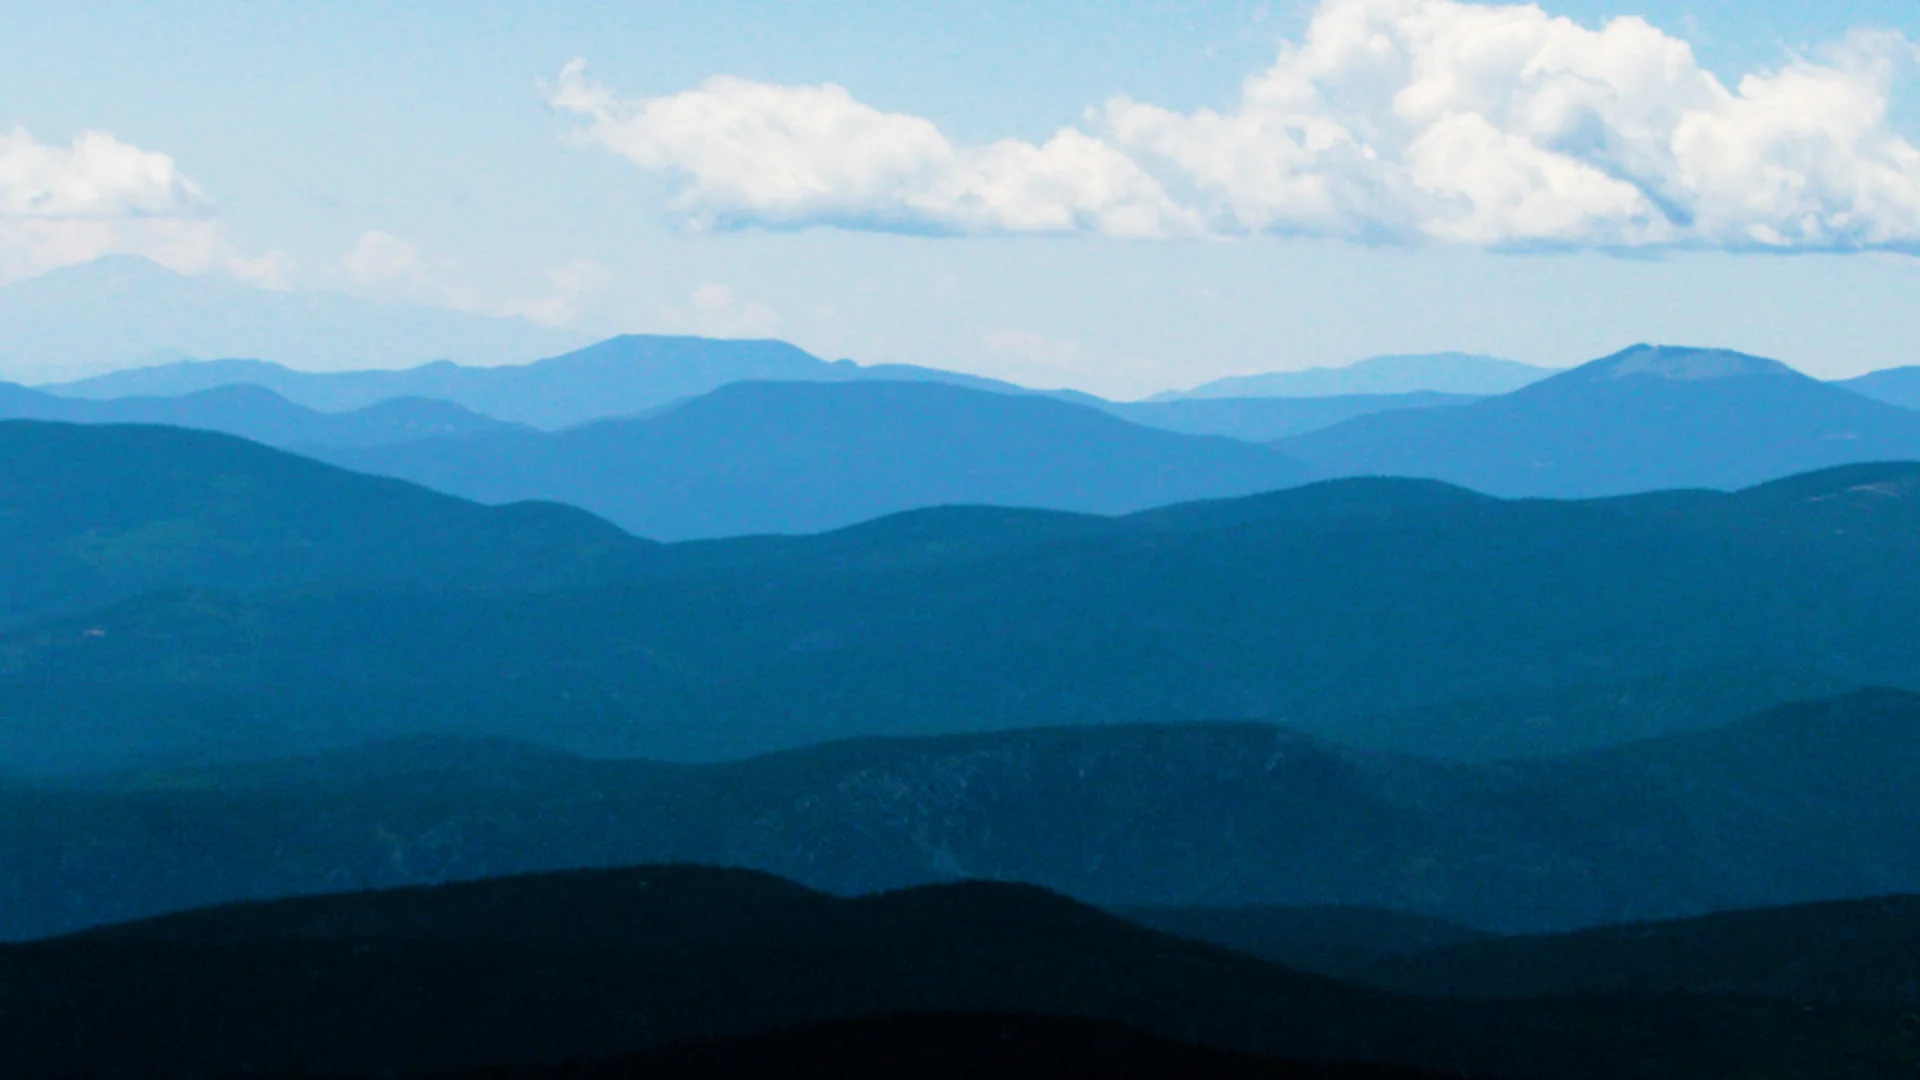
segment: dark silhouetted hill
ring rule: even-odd
[[[1738,488],[1843,463],[1920,458],[1920,415],[1800,374],[1774,361],[1718,350],[1638,346],[1504,395],[1454,409],[1404,410],[1361,417],[1274,444],[1327,475],[1386,475],[1431,477],[1504,496],[1584,497],[1681,488]]]
[[[1107,726],[833,744],[710,767],[581,759],[512,745],[417,739],[279,763],[147,770],[79,785],[0,788],[0,853],[10,885],[0,896],[0,937],[28,937],[225,900],[472,878],[524,871],[676,860],[750,866],[835,892],[855,893],[970,877],[1032,882],[1108,906],[1359,906],[1388,908],[1498,931],[1541,931],[1920,890],[1920,763],[1910,751],[1920,727],[1920,696],[1881,691],[1786,707],[1720,730],[1577,755],[1468,766],[1347,750],[1265,725],[1192,724]],[[1307,948],[1298,929],[1275,928],[1291,962],[1347,971],[1358,952],[1400,950],[1408,930],[1359,921],[1374,942],[1349,932]],[[1256,927],[1226,940],[1248,945],[1262,934]]]
[[[1914,1051],[1898,1042],[1900,1015],[1859,1008],[1819,1016],[1763,999],[1618,998],[1499,1003],[1420,1001],[1357,988],[1152,931],[1028,885],[964,883],[850,899],[827,898],[754,873],[661,865],[315,898],[200,912],[0,950],[0,1031],[12,1077],[276,1074],[417,1076],[464,1068],[546,1066],[856,1019],[955,1013],[1081,1018],[1200,1046],[1313,1061],[1374,1061],[1514,1077],[1721,1076],[1854,1060],[1853,1076],[1914,1065]]]
[[[329,460],[367,472],[396,476],[488,503],[542,498],[581,506],[644,536],[666,540],[743,534],[817,532],[908,509],[966,502],[1113,514],[1193,499],[1246,494],[1301,482],[1307,474],[1278,452],[1228,439],[1180,435],[1124,422],[1092,408],[1040,396],[989,392],[936,383],[874,382],[738,382],[650,417],[597,423],[553,434],[514,433],[325,452]]]
[[[775,1033],[681,1045],[613,1061],[546,1068],[488,1069],[461,1075],[458,1080],[610,1080],[617,1078],[726,1077],[830,1077],[856,1080],[1001,1077],[1024,1078],[1195,1078],[1199,1080],[1420,1080],[1445,1074],[1380,1065],[1288,1062],[1163,1039],[1123,1025],[1082,1018],[1003,1014],[915,1014],[829,1022]]]
[[[1421,392],[1474,395],[1503,394],[1555,374],[1555,370],[1498,358],[1454,352],[1373,357],[1340,367],[1325,367],[1222,378],[1187,391],[1173,391],[1154,396],[1153,401],[1192,399],[1273,397],[1302,398],[1354,395],[1400,395]]]
[[[0,458],[9,464],[0,479],[0,618],[16,626],[30,617],[78,610],[168,588],[257,590],[309,585],[397,586],[578,584],[632,569],[646,545],[582,511],[552,504],[486,508],[397,481],[363,476],[232,437],[167,427],[0,421]]]
[[[1364,969],[1367,981],[1429,995],[1500,998],[1645,993],[1682,994],[1744,994],[1783,998],[1812,1005],[1862,1001],[1911,1007],[1920,1003],[1920,896],[1893,896],[1770,909],[1724,912],[1686,920],[1609,927],[1562,935],[1490,939],[1378,959]]]
[[[1117,913],[1140,925],[1276,962],[1293,969],[1350,978],[1388,960],[1497,939],[1497,935],[1434,918],[1391,909],[1362,906],[1286,906],[1251,904],[1223,906],[1157,906],[1120,908]]]

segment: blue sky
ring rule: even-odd
[[[1819,213],[1760,208],[1738,173],[1695,181],[1745,150],[1752,118],[1731,111],[1696,155],[1635,172],[1615,148],[1601,172],[1546,176],[1554,197],[1494,206],[1493,157],[1534,150],[1439,126],[1383,137],[1383,166],[1312,164],[1308,195],[1207,173],[1226,151],[1195,110],[1243,118],[1242,87],[1275,71],[1282,47],[1370,4],[1404,23],[1462,18],[1437,0],[1344,0],[1326,5],[1166,3],[567,3],[69,3],[8,12],[0,39],[0,133],[16,128],[12,150],[60,166],[75,209],[8,211],[0,146],[0,274],[15,278],[97,250],[140,249],[197,272],[534,318],[594,333],[648,331],[784,337],[828,356],[925,363],[1128,396],[1240,372],[1343,362],[1379,352],[1466,349],[1561,365],[1643,339],[1718,344],[1767,353],[1824,376],[1920,361],[1920,269],[1903,188],[1858,180],[1920,141],[1913,43],[1920,40],[1920,6],[1906,0],[1824,4],[1569,0],[1546,7],[1591,32],[1617,16],[1640,16],[1728,88],[1802,63],[1833,77],[1780,88],[1774,119],[1842,83],[1866,97],[1819,105],[1827,128],[1872,109],[1876,77],[1890,115],[1841,153],[1766,150],[1817,180]],[[827,118],[816,142],[719,144],[698,126],[717,109]],[[1338,70],[1307,115],[1362,132],[1377,118],[1368,74]],[[1538,53],[1645,61],[1661,45],[1540,30]],[[48,156],[90,130],[115,141],[88,158],[121,186]],[[1468,57],[1454,71],[1497,81],[1510,59]],[[1086,135],[1068,160],[1050,140],[1064,127]],[[1477,22],[1428,50],[1488,36]],[[825,83],[844,88],[845,100],[806,95]],[[797,169],[800,189],[760,182]]]

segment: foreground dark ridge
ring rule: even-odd
[[[437,740],[405,742],[281,763],[136,773],[73,789],[0,784],[0,858],[9,886],[0,893],[0,937],[27,937],[218,901],[554,869],[678,860],[753,866],[840,894],[975,877],[1035,882],[1102,905],[1340,904],[1398,908],[1497,931],[1539,931],[1920,889],[1919,694],[1873,691],[1781,708],[1720,729],[1567,757],[1465,766],[1351,751],[1253,723],[1098,726],[836,744],[717,766],[583,760],[509,744]]]
[[[1162,935],[1031,887],[972,883],[839,900],[758,874],[673,866],[517,878],[427,889],[313,898],[196,912],[0,951],[0,1042],[9,1048],[10,1077],[266,1074],[414,1076],[464,1068],[608,1058],[678,1042],[737,1037],[841,1019],[933,1012],[1071,1016],[1124,1025],[1188,1043],[1303,1060],[1396,1062],[1480,1075],[1539,1077],[1878,1076],[1920,1062],[1899,1044],[1899,1014],[1863,1006],[1814,1012],[1758,999],[1628,997],[1470,1004],[1391,997]]]

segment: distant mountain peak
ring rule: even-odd
[[[1587,373],[1594,378],[1616,379],[1637,376],[1649,376],[1677,381],[1695,382],[1755,376],[1800,375],[1796,370],[1779,361],[1723,349],[1639,344],[1586,366]]]
[[[1183,392],[1169,392],[1154,396],[1151,401],[1217,398],[1316,397],[1362,394],[1397,394],[1421,391],[1480,395],[1506,393],[1555,374],[1557,370],[1500,358],[1457,352],[1375,356],[1341,367],[1324,367],[1227,377]]]

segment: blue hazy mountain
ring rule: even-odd
[[[75,611],[149,592],[173,588],[247,590],[320,584],[401,585],[498,584],[524,575],[527,582],[584,583],[633,565],[648,545],[575,508],[550,505],[483,507],[399,481],[363,476],[225,435],[156,426],[67,424],[0,420],[0,509],[0,626],[52,612]]]
[[[1152,401],[1190,399],[1268,397],[1324,397],[1354,395],[1395,395],[1424,392],[1470,395],[1500,395],[1557,373],[1552,369],[1481,355],[1447,352],[1373,357],[1340,367],[1325,367],[1228,377],[1185,391],[1171,391],[1155,396]]]
[[[1775,361],[1727,351],[1639,345],[1513,392],[1458,408],[1409,410],[1364,416],[1274,444],[1328,475],[1391,475],[1433,477],[1502,496],[1584,497],[1687,487],[1735,488],[1848,462],[1920,458],[1920,415],[1802,375]]]
[[[1905,408],[1920,410],[1920,366],[1908,366],[1872,372],[1854,378],[1837,381],[1837,385],[1862,395]]]
[[[1355,416],[1396,410],[1467,404],[1480,399],[1474,395],[1418,391],[1404,393],[1339,395],[1319,397],[1202,397],[1120,403],[1103,401],[1098,407],[1135,423],[1188,434],[1225,436],[1255,442],[1267,442],[1328,427]]]
[[[394,476],[486,503],[549,499],[583,507],[645,537],[666,540],[745,534],[817,532],[912,508],[968,503],[1114,514],[1183,501],[1247,494],[1302,483],[1308,474],[1279,451],[1224,438],[1183,435],[1132,424],[1093,408],[1044,396],[992,392],[933,382],[738,382],[648,416],[594,423],[555,433],[513,432],[372,447],[315,450],[331,461],[365,472]]]
[[[123,446],[104,444],[80,466],[47,470],[47,504],[11,517],[6,564],[29,613],[84,595],[111,606],[37,624],[0,638],[0,769],[76,769],[306,752],[368,739],[441,731],[518,738],[595,753],[710,760],[863,735],[910,735],[1036,725],[1237,718],[1277,720],[1334,741],[1353,734],[1370,746],[1483,758],[1606,744],[1620,738],[1713,725],[1723,699],[1756,705],[1821,686],[1920,685],[1920,587],[1919,465],[1862,465],[1802,476],[1729,495],[1699,490],[1587,502],[1494,499],[1432,481],[1350,480],[1108,518],[1052,511],[958,506],[901,515],[821,536],[747,538],[634,549],[602,522],[571,512],[611,536],[578,556],[548,551],[550,581],[422,525],[411,542],[450,567],[502,566],[431,589],[395,587],[408,562],[320,579],[277,569],[273,544],[253,544],[263,577],[231,579],[219,565],[196,577],[227,534],[247,535],[248,488],[225,481],[193,496],[229,516],[207,525],[164,508],[101,531],[91,520],[142,494],[137,474],[118,479]],[[300,499],[336,536],[366,525],[317,498]],[[334,482],[373,483],[255,447]],[[1641,695],[1642,707],[1593,707],[1582,696]],[[159,429],[64,427],[68,437]],[[1532,716],[1558,719],[1563,730],[1529,734]],[[286,533],[270,514],[258,532]],[[983,396],[1059,408],[1057,401]]]
[[[580,334],[541,327],[518,318],[496,318],[429,308],[379,303],[321,291],[281,292],[247,286],[219,276],[184,276],[136,256],[111,256],[0,287],[0,372],[9,378],[44,382],[150,362],[154,356],[270,356],[297,366],[399,366],[443,358],[482,364],[521,362],[584,345]]]
[[[296,405],[262,386],[243,383],[219,386],[174,397],[72,398],[0,382],[0,419],[24,419],[96,424],[105,423],[153,424],[222,432],[277,447],[372,445],[436,437],[450,437],[518,429],[517,425],[476,414],[450,402],[424,398],[394,398],[343,413],[324,413]]]
[[[476,368],[442,360],[401,370],[301,371],[263,360],[182,361],[126,370],[41,389],[76,397],[174,396],[233,384],[261,385],[298,404],[329,413],[363,408],[394,397],[444,399],[486,416],[551,429],[564,428],[600,419],[633,416],[737,382],[755,380],[843,382],[857,380],[932,381],[1012,393],[1034,393],[1013,384],[977,376],[900,364],[862,366],[846,360],[826,361],[782,341],[628,335],[530,363]],[[1099,400],[1060,391],[1059,396]]]

